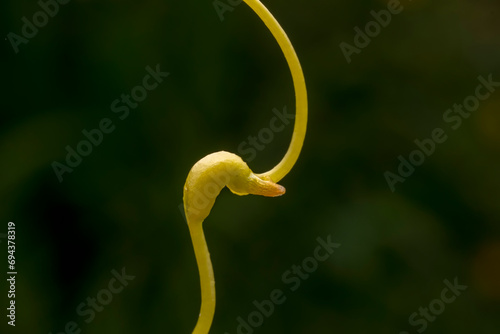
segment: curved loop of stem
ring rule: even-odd
[[[296,96],[296,113],[294,129],[290,145],[283,159],[273,168],[270,171],[257,175],[263,177],[268,177],[274,182],[279,182],[292,168],[297,160],[302,148],[306,133],[308,108],[307,97],[307,92],[303,72],[298,58],[292,44],[284,31],[277,21],[265,6],[258,0],[244,0],[256,13],[263,21],[274,36],[285,56],[291,72]]]

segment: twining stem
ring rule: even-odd
[[[284,187],[276,184],[290,171],[296,162],[301,151],[306,132],[307,122],[307,94],[305,81],[300,63],[293,47],[286,34],[274,17],[259,0],[244,0],[264,22],[275,38],[284,54],[291,72],[294,86],[296,101],[296,113],[294,129],[290,145],[285,155],[277,165],[267,172],[260,174],[253,174],[240,157],[224,152],[217,152],[202,159],[193,167],[189,175],[184,188],[184,207],[199,270],[202,300],[199,318],[193,334],[207,334],[211,326],[215,311],[215,283],[212,265],[202,226],[204,219],[208,216],[216,197],[221,189],[226,185],[234,193],[239,195],[252,194],[274,197],[282,195],[285,191]],[[200,194],[215,186],[216,191],[211,191],[209,203],[201,208],[197,205]],[[209,181],[216,173],[218,181],[227,178],[225,182]],[[233,172],[227,173],[225,168],[229,168]]]

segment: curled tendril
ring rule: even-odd
[[[286,34],[276,20],[263,4],[257,0],[243,0],[250,6],[266,25],[275,38],[283,52],[290,69],[294,85],[296,100],[296,113],[294,129],[290,145],[283,159],[273,168],[267,172],[256,175],[238,155],[223,151],[210,154],[198,161],[192,168],[187,178],[184,188],[184,208],[199,270],[202,300],[199,318],[195,328],[192,334],[207,334],[210,329],[215,311],[215,283],[212,265],[202,226],[203,222],[209,214],[220,191],[226,186],[235,194],[240,195],[254,194],[270,197],[280,196],[285,193],[285,188],[277,183],[290,171],[297,160],[301,150],[305,136],[307,124],[307,95],[304,77],[300,63],[293,47]]]

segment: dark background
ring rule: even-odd
[[[500,90],[494,93],[455,131],[442,121],[443,112],[474,93],[480,75],[500,81],[499,1],[492,0],[402,1],[404,9],[348,64],[338,45],[342,42],[353,44],[355,29],[373,20],[370,11],[386,9],[387,1],[268,1],[264,2],[289,34],[301,61],[308,87],[310,113],[308,131],[302,154],[292,172],[281,181],[288,193],[280,198],[238,197],[224,189],[204,226],[213,261],[217,286],[217,309],[211,333],[237,333],[237,317],[245,318],[256,309],[252,302],[269,298],[271,290],[282,289],[288,299],[253,333],[415,333],[424,326],[411,326],[408,317],[440,297],[447,279],[469,287],[424,329],[428,333],[500,333],[500,228],[500,114]],[[20,35],[23,15],[30,19],[40,8],[36,1],[8,0],[0,4],[1,55],[0,192],[0,233],[6,233],[8,221],[16,222],[17,306],[16,328],[7,327],[6,240],[1,238],[1,333],[61,333],[68,322],[75,321],[83,333],[191,333],[198,316],[200,299],[198,275],[188,229],[179,210],[184,182],[192,164],[207,154],[221,150],[238,153],[238,145],[270,124],[273,108],[295,111],[293,87],[288,67],[273,37],[244,2],[225,14],[222,22],[210,1],[115,1],[75,0],[60,6],[58,14],[15,53],[7,37],[9,31]],[[64,163],[67,145],[75,148],[84,137],[81,131],[95,129],[102,118],[110,118],[116,127],[60,184],[51,164],[55,161]],[[406,157],[417,148],[413,140],[427,138],[440,126],[449,137],[392,193],[383,175],[387,171],[397,173],[399,155]],[[294,293],[282,280],[283,273],[313,254],[318,236],[342,244]],[[110,109],[111,102],[143,82],[147,65],[171,73],[125,120]],[[107,287],[114,271],[126,267],[126,274],[136,276],[90,323],[76,313],[77,306]],[[291,124],[248,163],[255,172],[264,172],[279,162],[287,148],[292,130]]]

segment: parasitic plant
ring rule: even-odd
[[[193,244],[199,272],[201,289],[201,307],[198,321],[192,334],[207,334],[210,329],[215,311],[215,283],[212,265],[202,226],[203,221],[207,218],[220,191],[226,186],[235,194],[240,195],[254,194],[270,197],[280,196],[285,193],[285,188],[277,184],[290,171],[297,160],[301,150],[305,136],[307,124],[307,95],[304,77],[300,63],[293,47],[286,34],[274,17],[259,0],[243,0],[250,6],[266,25],[278,43],[288,63],[292,76],[296,99],[296,115],[293,133],[290,145],[283,159],[273,168],[267,172],[256,175],[238,155],[222,151],[210,154],[201,159],[194,165],[189,173],[185,184],[183,197],[185,214]]]

